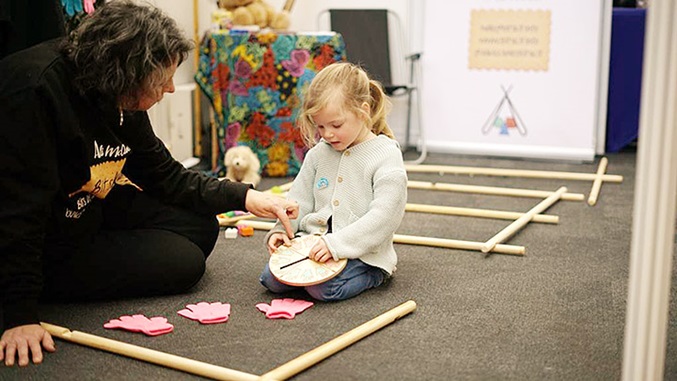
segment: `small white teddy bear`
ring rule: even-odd
[[[251,184],[255,187],[257,187],[261,179],[259,174],[260,164],[258,157],[248,146],[241,145],[239,146],[232,147],[225,153],[224,163],[226,167],[226,178],[232,181],[247,183]]]

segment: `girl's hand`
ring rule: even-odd
[[[285,246],[289,246],[291,245],[291,241],[287,236],[286,234],[282,233],[274,233],[269,237],[268,244],[268,248],[269,254],[273,255],[272,254],[280,245],[284,244]]]
[[[40,364],[43,359],[42,348],[53,353],[56,349],[51,335],[38,324],[30,324],[14,327],[5,331],[0,339],[0,361],[4,361],[5,365],[9,367],[13,366],[18,356],[18,365],[23,367],[29,365],[29,351],[32,355],[33,364]]]
[[[327,247],[325,242],[323,239],[319,239],[317,243],[313,246],[309,252],[309,258],[317,262],[323,263],[333,258],[331,253]]]

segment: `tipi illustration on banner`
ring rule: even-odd
[[[481,131],[485,134],[488,134],[492,128],[498,128],[501,135],[509,135],[510,129],[515,129],[523,136],[527,134],[526,127],[509,97],[509,93],[512,89],[512,84],[506,91],[505,86],[501,85],[503,96],[483,126]]]

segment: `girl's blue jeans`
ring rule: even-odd
[[[333,301],[344,300],[355,296],[368,289],[381,285],[384,281],[386,277],[386,273],[379,268],[368,265],[358,259],[349,259],[345,268],[340,274],[325,282],[317,285],[302,287],[291,286],[279,282],[271,273],[267,263],[260,277],[260,283],[273,293],[283,293],[303,288],[315,299],[322,301]]]

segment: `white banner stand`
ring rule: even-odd
[[[591,161],[603,145],[605,127],[611,0],[503,0],[425,0],[422,69],[422,107],[429,151],[434,152]]]

